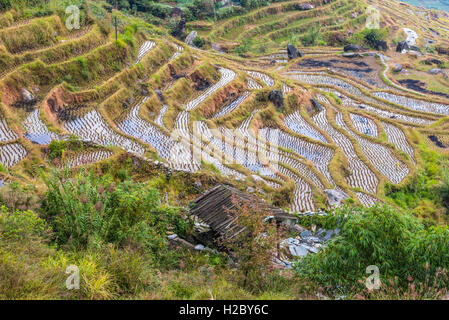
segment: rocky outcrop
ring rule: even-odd
[[[157,89],[158,90],[154,90],[155,93],[158,99],[161,103],[164,103],[165,101],[164,95],[163,95],[162,91]]]
[[[357,52],[361,50],[361,47],[357,45],[351,44],[344,46],[344,52]]]
[[[134,98],[132,97],[130,97],[126,99],[122,102],[122,107],[123,109],[127,109],[131,107],[134,103]]]
[[[178,17],[182,18],[183,17],[185,16],[183,10],[181,8],[177,7],[173,7],[170,14],[171,18]]]
[[[439,54],[444,55],[442,54],[446,55],[449,55],[449,47],[445,47],[439,46],[437,47],[436,48],[436,49],[438,53]]]
[[[297,51],[296,47],[291,44],[288,44],[287,49],[288,58],[290,59],[294,59],[298,57]]]
[[[380,51],[384,51],[388,50],[388,45],[386,41],[377,41],[375,45],[375,48]]]
[[[184,73],[178,73],[176,69],[172,64],[168,64],[168,68],[170,73],[170,76],[175,80],[179,79],[180,78],[186,77],[186,74]]]
[[[442,61],[434,58],[430,58],[426,60],[425,59],[425,63],[428,65],[434,64],[438,65],[442,65],[443,63]]]
[[[188,35],[185,40],[185,43],[191,46],[193,45],[193,42],[194,40],[197,36],[197,32],[195,31],[191,31]]]
[[[435,75],[442,73],[442,70],[438,68],[432,68],[434,69],[430,69],[429,72],[430,74]]]
[[[181,38],[185,35],[186,29],[186,20],[183,16],[182,18],[176,18],[177,20],[177,24],[175,28],[171,31],[171,35],[177,38]]]
[[[22,100],[22,102],[27,103],[31,103],[36,100],[35,99],[34,95],[25,88],[22,88],[20,91],[21,96]]]
[[[279,246],[280,250],[280,259],[275,259],[275,263],[287,269],[293,268],[291,261],[297,258],[307,256],[305,255],[318,253],[320,249],[326,247],[326,242],[339,234],[340,230],[339,228],[326,230],[327,229],[320,228],[315,232],[308,230],[301,231],[299,236],[288,238],[282,241]],[[299,225],[298,227],[302,229]]]
[[[196,71],[190,75],[190,79],[193,83],[194,81],[194,86],[195,90],[199,91],[204,90],[209,87],[211,86],[211,84],[209,80],[205,78],[197,71]]]
[[[37,99],[32,93],[25,88],[23,88],[19,91],[20,97],[18,100],[11,104],[13,107],[18,108],[22,108],[26,110],[27,111],[32,111],[34,108],[38,100]]]
[[[358,53],[354,52],[346,52],[342,54],[342,57],[349,58],[355,58],[360,57],[362,56]]]
[[[298,10],[310,10],[314,9],[314,6],[312,4],[308,3],[302,3],[298,4]]]
[[[320,111],[324,110],[323,106],[315,99],[313,98],[312,97],[311,102],[314,108],[318,111]]]
[[[392,67],[393,72],[401,72],[403,70],[403,66],[400,64],[394,64],[393,69]]]
[[[340,206],[341,202],[349,197],[344,192],[334,189],[327,189],[323,191],[326,195],[328,202],[329,203],[331,207],[336,207]]]
[[[282,108],[284,105],[284,100],[282,91],[278,90],[272,90],[269,94],[268,99],[278,108]]]
[[[141,96],[147,96],[151,93],[150,92],[148,88],[145,84],[142,83],[140,86],[140,92]]]
[[[180,39],[185,36],[186,28],[186,20],[185,15],[182,9],[178,7],[173,7],[172,10],[170,14],[170,18],[174,21],[176,22],[176,27],[171,31],[171,35],[175,37]]]
[[[396,52],[403,52],[405,50],[409,50],[409,46],[406,41],[402,41],[398,43],[396,50]]]

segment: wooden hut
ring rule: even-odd
[[[205,223],[209,225],[212,231],[220,236],[233,237],[246,229],[234,223],[236,217],[231,217],[229,212],[236,208],[235,201],[241,204],[245,203],[250,207],[257,208],[266,213],[267,217],[272,217],[279,223],[283,223],[288,225],[292,225],[298,221],[296,217],[285,212],[279,208],[269,205],[266,201],[255,196],[241,191],[231,186],[225,184],[221,184],[205,192],[190,204],[190,213],[198,217]]]

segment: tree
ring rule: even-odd
[[[271,220],[266,222],[268,214],[264,211],[256,204],[239,203],[234,197],[232,201],[235,208],[228,211],[228,215],[232,218],[234,224],[244,229],[231,237],[231,234],[226,234],[222,236],[221,243],[237,261],[238,267],[238,280],[245,289],[252,290],[262,290],[265,284],[266,276],[275,270],[272,262],[277,253],[279,240],[282,236],[283,231],[281,227]]]
[[[299,261],[295,266],[298,276],[315,281],[321,285],[338,289],[342,294],[347,294],[354,289],[365,290],[364,281],[368,276],[366,272],[368,266],[374,265],[378,267],[382,286],[388,285],[393,281],[398,288],[406,289],[412,280],[417,287],[427,283],[433,283],[440,288],[445,288],[449,283],[449,278],[438,278],[438,272],[449,269],[449,246],[447,242],[449,231],[447,227],[431,227],[427,228],[416,218],[408,214],[400,212],[389,206],[385,205],[368,208],[348,208],[339,209],[335,216],[325,217],[334,223],[333,229],[337,225],[340,230],[338,236],[327,243],[327,247],[314,255],[309,255]]]

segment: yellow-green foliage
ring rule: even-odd
[[[76,55],[87,52],[96,48],[100,45],[106,42],[106,36],[100,31],[99,27],[95,25],[87,34],[79,38],[73,40],[69,40],[65,42],[53,47],[28,54],[24,54],[24,60],[29,61],[35,59],[39,59],[45,63],[50,64],[59,61],[67,60]]]
[[[188,80],[185,78],[179,78],[174,84],[166,93],[166,96],[171,102],[179,104],[179,105],[183,104],[189,100],[195,93],[194,87],[193,89],[192,87],[192,83]]]
[[[3,13],[0,17],[0,28],[5,28],[11,26],[14,22],[14,17],[12,11],[10,11]]]
[[[61,64],[47,65],[38,60],[23,66],[23,68],[13,74],[7,79],[7,83],[16,87],[17,84],[24,85],[32,83],[41,86],[55,86],[63,81],[78,86],[86,86],[94,81],[119,71],[125,66],[126,60],[130,55],[129,49],[118,46],[114,44],[110,44],[92,51],[85,55]]]
[[[108,118],[113,120],[117,118],[121,114],[127,111],[123,109],[123,103],[128,97],[132,96],[132,91],[128,88],[122,88],[107,99],[99,106],[101,111],[105,113],[108,117]]]
[[[150,120],[149,113],[149,112],[153,112],[154,113],[159,112],[162,106],[158,98],[154,92],[151,92],[151,96],[149,98],[141,108],[140,110],[140,114],[139,114],[143,119]]]
[[[65,30],[66,30],[58,16],[50,16],[52,17],[37,19],[28,24],[0,31],[0,40],[5,46],[10,53],[15,53],[27,50],[30,50],[56,43],[58,37],[54,34],[60,35],[64,34]]]

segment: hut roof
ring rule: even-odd
[[[233,198],[240,204],[246,203],[250,208],[258,208],[267,214],[267,216],[274,216],[275,220],[293,219],[297,218],[274,206],[270,205],[264,200],[252,195],[243,192],[229,185],[221,184],[205,192],[191,203],[190,213],[198,217],[210,226],[212,230],[224,236],[226,232],[227,237],[233,237],[244,230],[245,228],[239,226],[234,223],[235,217],[229,216],[229,211],[236,208]]]

